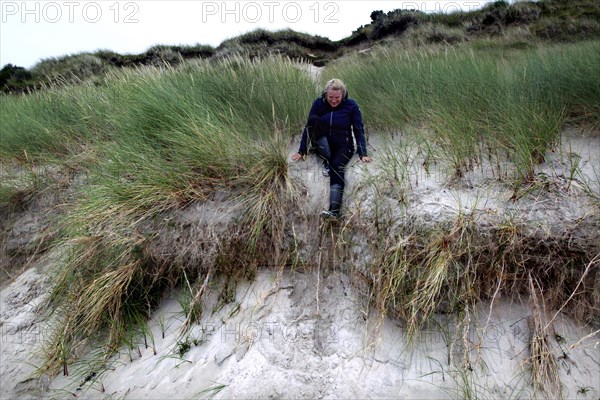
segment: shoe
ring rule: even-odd
[[[329,177],[330,175],[330,167],[328,165],[324,165],[322,171],[323,176],[325,177]]]
[[[338,214],[334,212],[325,210],[321,214],[321,216],[324,220],[329,221],[339,221],[340,218]]]

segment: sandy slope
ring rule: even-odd
[[[405,341],[403,324],[371,314],[355,269],[341,269],[332,258],[309,269],[293,271],[270,268],[260,270],[254,282],[242,282],[237,289],[236,301],[211,312],[217,303],[216,293],[210,293],[202,320],[185,338],[178,334],[183,317],[178,299],[182,293],[169,293],[152,316],[147,348],[139,335],[103,368],[93,368],[85,361],[70,367],[70,376],[35,378],[32,374],[41,361],[36,351],[48,329],[42,306],[50,288],[46,274],[54,256],[49,254],[4,287],[0,293],[1,354],[0,359],[1,398],[153,398],[157,399],[220,398],[465,398],[469,390],[476,398],[528,398],[532,395],[527,360],[530,331],[526,322],[532,311],[528,302],[498,298],[494,304],[481,304],[467,330],[456,331],[456,316],[439,314],[412,345]],[[455,218],[458,212],[475,213],[480,224],[510,216],[541,230],[557,234],[575,225],[586,231],[579,237],[600,249],[597,211],[592,207],[577,181],[567,185],[571,156],[576,158],[581,171],[579,182],[600,171],[600,140],[571,131],[564,134],[562,149],[551,155],[537,173],[553,178],[559,189],[509,200],[512,191],[477,170],[457,183],[442,173],[425,174],[417,160],[409,177],[410,214],[424,223]],[[549,338],[557,360],[565,398],[597,399],[600,395],[600,336],[590,327],[581,326],[560,313],[553,321],[554,337]],[[336,234],[320,226],[317,215],[327,202],[328,187],[315,158],[310,156],[306,162],[290,164],[290,173],[306,191],[306,211],[315,218],[308,221],[303,234],[322,235],[326,247]],[[388,144],[376,135],[369,140],[375,162],[366,166],[353,159],[348,169],[347,218],[367,218],[362,203],[374,200],[372,191],[362,183],[380,174],[377,158],[382,157]],[[190,224],[207,224],[214,218],[215,207],[195,204],[179,216]],[[369,253],[358,240],[352,249],[352,264],[367,266]],[[185,341],[190,350],[178,354]],[[296,150],[297,141],[290,146],[290,155]],[[17,219],[14,231],[22,236]]]
[[[190,334],[191,349],[181,356],[177,355],[181,312],[175,293],[166,298],[150,322],[153,337],[146,348],[140,336],[132,349],[125,348],[103,370],[87,371],[85,363],[71,367],[71,376],[37,380],[27,378],[31,370],[29,353],[38,344],[43,324],[35,324],[35,304],[45,296],[36,289],[44,286],[43,276],[33,269],[27,272],[3,292],[2,398],[28,398],[49,397],[189,399],[215,394],[217,398],[463,398],[467,379],[473,392],[482,398],[529,398],[529,375],[525,361],[528,351],[528,335],[527,318],[531,313],[529,306],[501,300],[493,307],[491,315],[487,304],[482,304],[467,335],[472,372],[464,372],[462,362],[465,350],[460,339],[449,346],[463,332],[455,332],[455,319],[450,316],[437,316],[437,325],[431,324],[412,347],[405,342],[402,325],[389,320],[365,319],[366,308],[346,274],[336,271],[278,272],[263,270],[253,283],[243,283],[238,289],[236,303],[230,304],[213,314],[208,313]],[[554,323],[556,332],[565,340],[560,345],[553,339],[566,398],[594,398],[599,394],[600,358],[597,335],[577,342],[591,330],[560,316]],[[585,388],[587,396],[577,394]]]

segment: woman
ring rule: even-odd
[[[323,174],[330,177],[330,201],[329,210],[323,211],[321,215],[327,220],[338,220],[341,215],[341,207],[345,183],[344,170],[354,153],[354,139],[355,139],[360,160],[364,162],[373,161],[367,155],[367,151],[361,112],[355,100],[348,98],[348,93],[343,82],[337,78],[328,81],[322,95],[315,100],[310,110],[307,124],[304,128],[299,151],[292,156],[292,160],[297,161],[304,158],[307,153],[307,143],[308,141],[324,161]]]

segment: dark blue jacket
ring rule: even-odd
[[[354,152],[354,142],[352,136],[352,131],[356,140],[359,157],[367,156],[367,151],[361,112],[356,101],[346,97],[338,106],[334,108],[330,106],[323,95],[314,101],[309,113],[309,121],[313,115],[319,116],[319,130],[325,134],[331,145],[340,145],[347,143]],[[301,154],[307,154],[308,124],[303,131],[299,152]]]

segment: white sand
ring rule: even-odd
[[[178,292],[167,295],[149,323],[152,333],[147,349],[140,335],[129,348],[125,346],[105,367],[97,368],[85,360],[69,368],[70,376],[35,377],[33,373],[42,360],[37,352],[43,336],[49,332],[47,317],[41,312],[51,286],[45,274],[54,259],[51,253],[23,273],[0,291],[0,398],[123,398],[127,399],[252,398],[383,398],[406,399],[466,398],[468,390],[475,398],[529,398],[533,396],[527,363],[529,332],[527,318],[533,314],[527,300],[499,298],[493,305],[481,303],[466,332],[458,327],[456,316],[439,314],[413,344],[407,344],[404,327],[396,321],[378,318],[370,312],[357,276],[330,263],[304,271],[284,271],[271,268],[260,270],[254,281],[238,284],[236,301],[213,312],[217,293],[210,293],[201,322],[186,336],[191,348],[179,357],[179,328],[183,319]],[[561,183],[555,190],[510,202],[511,190],[476,171],[459,182],[450,182],[447,176],[427,175],[415,161],[408,194],[411,217],[426,223],[455,218],[459,212],[469,212],[482,224],[507,218],[525,221],[537,229],[555,231],[566,223],[584,219],[596,212],[582,193],[582,184],[563,180],[572,164],[563,157],[568,153],[576,153],[582,181],[600,170],[600,138],[583,137],[575,132],[566,132],[562,146],[538,171]],[[597,399],[600,395],[600,336],[590,327],[583,326],[560,314],[551,322],[556,335],[548,337],[558,363],[564,399]],[[386,144],[374,137],[370,142],[375,160],[370,166],[351,162],[348,171],[348,195],[345,201],[348,217],[365,217],[361,202],[373,201],[375,195],[364,182],[381,174],[377,162]],[[315,156],[290,166],[292,175],[306,188],[306,208],[314,217],[326,205],[328,189]],[[210,219],[211,207],[195,205],[180,216],[189,221]],[[368,263],[368,251],[359,240],[351,249],[356,271]],[[404,216],[392,192],[386,198],[389,212]],[[306,225],[307,231],[318,226],[317,222]],[[294,142],[289,154],[297,150]],[[538,393],[540,398],[553,396]]]
[[[237,302],[226,306],[214,314],[208,312],[189,334],[191,349],[180,358],[177,352],[182,314],[175,293],[165,299],[150,321],[153,336],[147,349],[139,336],[133,349],[125,348],[90,380],[85,362],[70,367],[72,376],[38,380],[29,378],[33,369],[27,362],[37,362],[29,353],[38,345],[43,324],[35,324],[35,304],[43,300],[44,294],[36,289],[47,285],[37,271],[29,270],[2,293],[2,398],[27,398],[50,397],[179,399],[202,398],[213,390],[217,398],[394,398],[406,399],[464,398],[464,390],[473,390],[479,398],[530,398],[530,376],[526,363],[529,333],[526,318],[532,314],[528,304],[512,303],[506,299],[499,299],[488,316],[489,304],[482,304],[468,332],[468,358],[473,371],[465,371],[463,362],[462,332],[455,332],[455,317],[439,315],[412,346],[406,343],[401,325],[391,320],[365,319],[366,308],[347,275],[339,272],[292,272],[260,271],[254,282],[241,284],[237,291]],[[555,330],[565,341],[561,344],[550,338],[557,357],[561,355],[559,366],[564,398],[595,398],[600,392],[600,356],[598,335],[583,340],[573,348],[569,347],[592,331],[559,315],[554,324]],[[207,304],[208,311],[216,301],[214,292]],[[588,390],[587,397],[577,395],[579,390]]]

